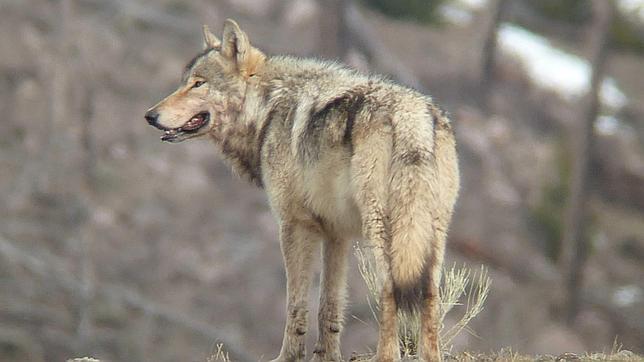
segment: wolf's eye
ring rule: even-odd
[[[201,86],[206,82],[204,81],[200,81],[202,80],[198,81],[197,81],[194,83],[192,88],[197,88]]]

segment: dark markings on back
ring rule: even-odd
[[[343,137],[343,143],[350,146],[351,140],[351,135],[356,115],[362,107],[364,103],[365,96],[361,89],[351,89],[328,102],[321,108],[314,106],[311,109],[307,125],[301,136],[299,144],[299,151],[300,155],[303,160],[315,160],[319,159],[319,154],[325,127],[334,126],[327,123],[334,115],[337,120],[346,119],[345,131]]]
[[[289,130],[289,132],[287,135],[289,138],[288,140],[290,144],[290,136],[292,135],[292,130],[294,123],[295,118],[296,110],[298,106],[297,102],[296,102],[288,108],[287,116],[284,119],[283,124],[283,128]]]
[[[451,133],[453,132],[451,125],[449,121],[450,117],[448,112],[443,109],[439,106],[434,104],[429,104],[430,114],[432,114],[434,119],[434,129],[439,128],[437,129],[445,130]]]
[[[358,94],[354,102],[350,106],[348,110],[347,118],[347,122],[345,130],[343,137],[343,143],[349,147],[350,147],[352,154],[353,152],[353,146],[352,139],[353,127],[356,116],[362,107],[364,103],[365,97],[363,94]]]
[[[414,166],[418,166],[430,160],[430,153],[422,150],[417,149],[413,149],[402,153],[400,156],[400,160],[406,165]]]
[[[449,120],[449,114],[443,109],[437,105],[433,103],[427,103],[427,107],[428,113],[431,119],[432,124],[432,128],[433,148],[436,144],[436,130],[445,130],[452,134],[453,132]]]

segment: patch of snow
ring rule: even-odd
[[[452,24],[464,26],[468,25],[472,19],[472,12],[467,10],[460,7],[454,6],[450,3],[440,8],[440,13],[443,18],[447,21]]]
[[[617,109],[624,107],[628,103],[628,99],[624,93],[618,87],[615,78],[609,77],[604,79],[600,93],[600,98],[605,104]]]
[[[531,32],[523,28],[507,23],[500,25],[498,36],[500,47],[504,52],[514,55],[523,63],[531,79],[540,86],[557,91],[569,101],[577,100],[588,92],[590,85],[591,68],[589,62],[581,58],[557,48],[546,38]],[[627,103],[627,98],[617,85],[613,78],[607,78],[601,83],[600,98],[602,103],[614,109],[619,109]]]
[[[613,135],[617,133],[620,127],[621,121],[615,117],[606,115],[600,115],[596,120],[594,126],[595,132],[602,135]]]
[[[632,15],[637,18],[644,23],[644,0],[619,0],[618,3],[619,8],[625,13]]]
[[[627,285],[618,288],[613,294],[613,303],[620,307],[626,307],[638,302],[642,299],[644,293],[643,293],[641,288],[635,285]]]
[[[484,7],[488,5],[488,0],[459,0],[460,3],[469,8],[474,10],[479,9]]]
[[[470,24],[473,18],[473,12],[477,11],[487,6],[488,0],[460,0],[456,1],[450,1],[443,5],[439,10],[442,17],[451,24],[462,26],[466,26]]]

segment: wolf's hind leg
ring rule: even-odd
[[[320,285],[320,306],[318,316],[319,329],[318,334],[318,341],[315,346],[314,355],[311,361],[341,361],[340,342],[340,336],[343,326],[343,315],[346,296],[346,280],[348,247],[351,242],[347,239],[341,238],[328,234],[323,244],[323,258],[322,275]]]
[[[449,222],[449,214],[444,213],[433,220],[433,227],[434,231],[433,235],[431,256],[429,261],[430,265],[429,279],[422,282],[427,283],[427,290],[421,311],[421,330],[419,344],[419,354],[424,361],[431,362],[438,362],[442,360],[442,355],[439,342],[440,322],[440,301],[439,290],[445,247],[447,226]]]
[[[436,192],[431,193],[432,197],[431,202],[426,203],[431,215],[431,223],[430,250],[428,263],[430,272],[423,282],[426,283],[426,291],[421,311],[421,334],[418,348],[419,354],[425,361],[437,362],[442,360],[442,354],[439,340],[440,324],[440,302],[439,289],[448,229],[457,197],[459,185],[459,173],[453,136],[449,127],[438,117],[434,154],[434,162],[430,171],[430,179],[434,181],[433,188]]]
[[[391,128],[386,125],[380,125],[380,128],[362,129],[365,133],[361,135],[356,127],[354,138],[354,153],[351,164],[356,201],[361,212],[363,233],[364,237],[369,240],[376,261],[378,277],[381,285],[380,298],[379,335],[377,351],[374,361],[381,362],[390,362],[400,360],[400,351],[398,341],[397,314],[397,308],[393,292],[393,281],[387,251],[390,247],[391,237],[387,209],[388,178],[392,147]]]
[[[279,362],[304,361],[306,352],[305,344],[306,339],[308,311],[307,306],[307,298],[309,289],[313,249],[317,246],[321,237],[319,225],[313,220],[303,222],[282,221],[280,232],[281,246],[285,265],[287,280],[287,317],[282,346],[279,357],[272,361]]]

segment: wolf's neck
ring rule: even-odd
[[[225,135],[221,141],[217,142],[225,158],[230,162],[234,172],[240,176],[261,187],[263,186],[261,168],[260,154],[258,145],[256,141],[257,137],[257,130],[253,127],[245,127],[234,130],[231,134]]]
[[[260,187],[263,187],[261,157],[261,149],[263,145],[266,129],[262,121],[266,116],[266,106],[260,95],[259,88],[249,86],[244,97],[244,101],[241,107],[241,111],[234,120],[230,120],[235,124],[230,127],[225,127],[219,137],[212,137],[227,160],[231,163],[232,168],[235,173]]]

